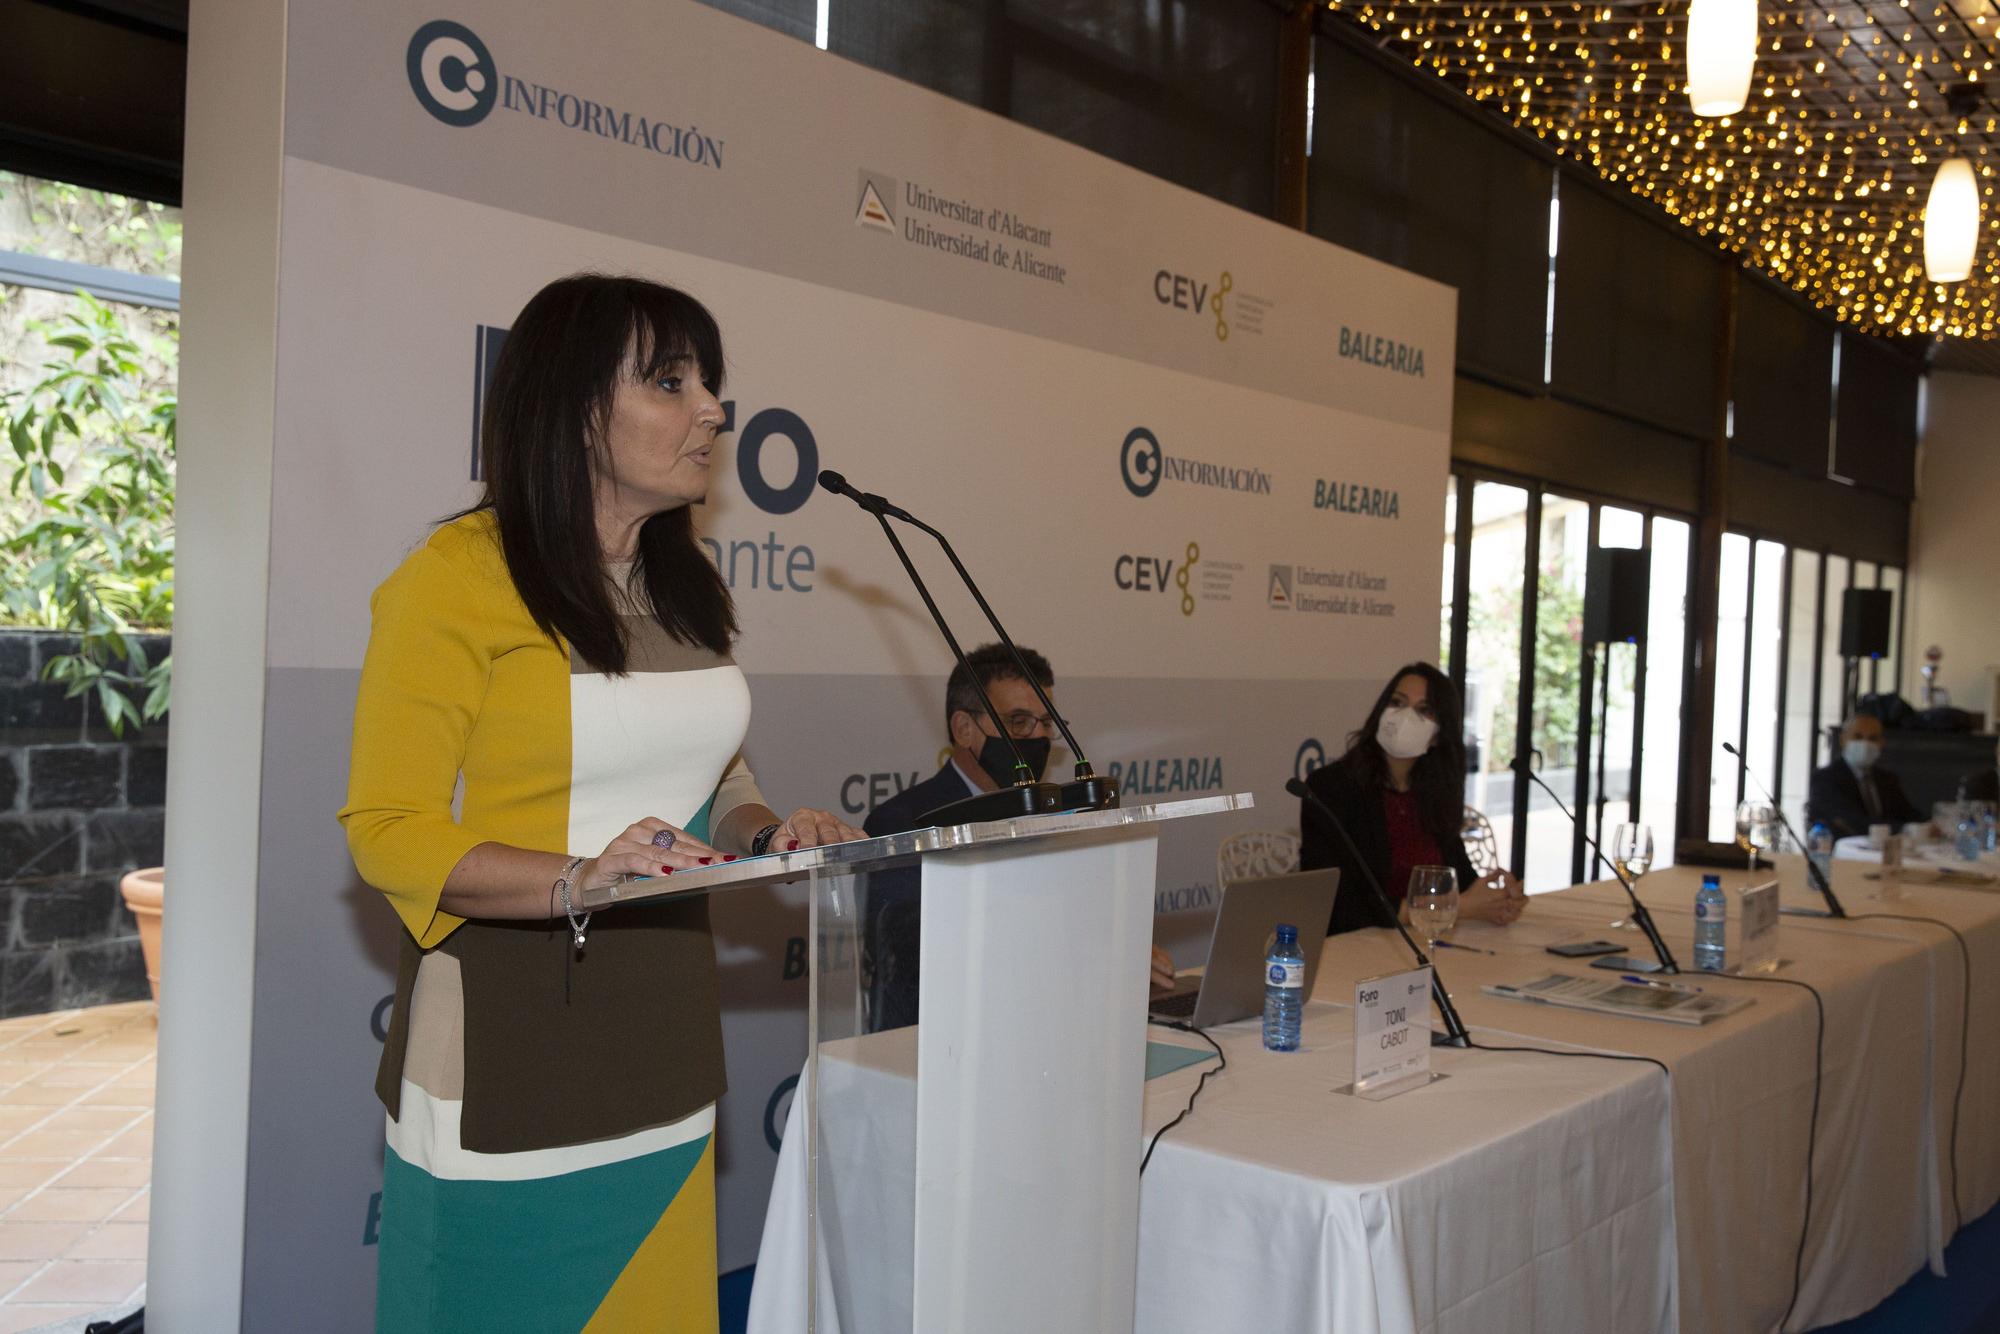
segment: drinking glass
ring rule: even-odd
[[[1756,853],[1770,850],[1775,845],[1778,817],[1775,808],[1768,803],[1759,801],[1744,801],[1736,809],[1736,836],[1738,845],[1746,851],[1748,874],[1754,879],[1756,868]]]
[[[1616,826],[1611,847],[1611,857],[1614,865],[1636,892],[1636,884],[1650,869],[1654,856],[1654,838],[1649,825],[1637,823],[1625,823]],[[1637,930],[1638,926],[1628,916],[1612,923],[1612,928]]]
[[[1458,918],[1459,894],[1455,873],[1449,867],[1420,866],[1412,868],[1406,898],[1410,923],[1427,943],[1431,954],[1435,952],[1436,942],[1451,930]]]

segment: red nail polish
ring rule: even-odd
[[[723,857],[723,862],[732,862],[738,859],[737,855],[733,854],[728,854]]]
[[[800,845],[799,840],[795,839],[788,840],[787,850],[797,850]]]
[[[668,875],[672,874],[675,868],[663,864],[661,868],[662,873]]]
[[[713,859],[705,856],[697,859],[701,865],[709,865]]]

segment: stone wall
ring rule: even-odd
[[[126,870],[162,864],[167,727],[164,719],[120,740],[106,728],[93,698],[65,698],[65,687],[39,679],[45,661],[74,648],[74,640],[49,633],[0,629],[0,1018],[146,997],[149,993],[134,918],[123,906],[117,884]],[[170,649],[167,635],[145,637],[154,661]]]

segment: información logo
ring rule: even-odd
[[[412,89],[419,102],[438,120],[456,127],[472,126],[484,119],[491,111],[498,97],[499,79],[492,57],[483,42],[466,27],[450,20],[435,20],[421,26],[412,37],[407,53],[407,70]]]
[[[1155,433],[1142,426],[1133,428],[1124,438],[1120,451],[1120,470],[1124,485],[1134,497],[1144,498],[1153,494],[1163,480],[1260,495],[1271,495],[1273,479],[1259,468],[1221,464],[1165,454]]]
[[[468,28],[451,20],[432,20],[413,33],[405,60],[412,92],[426,111],[447,125],[463,128],[482,122],[495,106],[663,157],[720,170],[723,165],[724,141],[690,126],[680,126],[526,78],[500,74],[486,45]]]

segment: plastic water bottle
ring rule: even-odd
[[[1995,851],[2000,845],[2000,818],[1996,818],[1996,811],[1991,803],[1982,804],[1980,816],[1984,850],[1988,852]]]
[[[1956,854],[1963,862],[1978,862],[1985,844],[1980,818],[1972,802],[1959,802],[1961,813],[1956,827],[1955,848]]]
[[[1807,856],[1810,863],[1817,871],[1817,876],[1809,876],[1809,888],[1816,890],[1823,884],[1830,886],[1831,882],[1834,839],[1830,829],[1823,823],[1816,822],[1809,829],[1807,839]]]
[[[1721,887],[1719,874],[1704,874],[1695,902],[1694,959],[1696,968],[1701,971],[1720,972],[1725,968],[1727,899]]]
[[[1297,927],[1280,923],[1276,928],[1276,940],[1267,958],[1266,993],[1263,1020],[1263,1040],[1265,1048],[1272,1051],[1295,1051],[1299,1048],[1302,1020],[1304,977],[1304,959],[1298,943]]]

